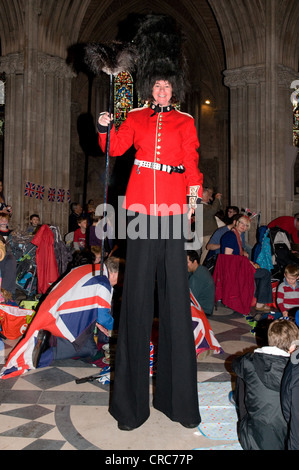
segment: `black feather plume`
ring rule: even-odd
[[[174,97],[178,101],[183,101],[187,87],[187,62],[183,52],[183,35],[174,19],[170,16],[150,14],[139,20],[136,33],[132,42],[124,42],[114,41],[107,43],[89,43],[84,46],[83,61],[88,70],[97,76],[102,72],[111,75],[116,75],[122,71],[136,72],[136,86],[139,96],[143,100],[151,99],[153,86],[156,80],[161,79],[167,80],[172,84]]]
[[[171,16],[150,14],[145,16],[140,22],[136,35],[133,42],[137,50],[136,86],[141,99],[148,100],[151,96],[153,86],[156,80],[160,79],[168,80],[172,85],[174,93],[178,101],[183,101],[187,84],[187,63],[183,51],[183,35],[174,19]]]
[[[90,43],[86,44],[85,49],[84,61],[90,71],[96,75],[98,75],[102,72],[109,74],[116,75],[124,70],[129,72],[133,70],[135,66],[137,57],[136,54],[136,48],[131,44],[127,44],[116,41],[111,41],[113,42],[100,44],[101,43]]]

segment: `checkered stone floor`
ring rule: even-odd
[[[76,385],[75,379],[98,374],[98,369],[80,360],[57,361],[52,367],[31,371],[22,376],[0,381],[0,450],[93,450],[164,449],[189,450],[208,447],[214,444],[209,439],[172,421],[151,407],[151,416],[143,426],[129,433],[118,430],[117,424],[108,411],[110,392],[110,385],[94,381]],[[225,352],[218,355],[206,355],[198,358],[198,382],[232,382],[231,363],[233,358],[256,346],[256,340],[250,329],[245,317],[220,305],[212,316],[208,318],[215,336]],[[226,442],[217,441],[217,445],[226,444]]]

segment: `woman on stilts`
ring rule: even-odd
[[[163,15],[148,15],[141,23],[134,42],[138,50],[137,71],[137,90],[142,100],[150,100],[150,105],[130,111],[126,120],[116,132],[112,116],[104,111],[98,119],[99,145],[105,152],[108,126],[110,130],[110,156],[120,156],[134,144],[136,151],[135,160],[127,188],[125,202],[128,219],[126,268],[116,352],[115,374],[110,412],[115,417],[121,430],[131,430],[143,424],[149,416],[149,356],[151,332],[154,313],[154,291],[157,284],[159,305],[159,338],[156,383],[153,406],[171,419],[189,428],[196,427],[200,422],[197,391],[197,373],[195,348],[192,324],[184,234],[184,224],[201,199],[203,177],[198,167],[198,139],[193,117],[175,109],[174,104],[183,100],[186,87],[185,63],[181,47],[181,35],[172,19]],[[139,238],[133,229],[141,226]]]

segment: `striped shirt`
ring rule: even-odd
[[[284,281],[278,286],[277,293],[277,305],[281,312],[286,311],[284,310],[288,311],[293,308],[298,306],[299,308],[299,282],[297,281],[295,287],[290,286],[284,278]]]

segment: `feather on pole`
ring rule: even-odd
[[[90,71],[96,75],[99,75],[101,71],[107,74],[115,76],[122,71],[131,71],[135,68],[137,57],[137,52],[135,47],[131,44],[127,44],[116,41],[111,41],[113,42],[100,44],[101,43],[88,43],[85,47],[84,63],[89,67]]]
[[[110,79],[109,104],[109,116],[112,116],[112,103],[113,81],[113,77],[124,71],[130,72],[134,69],[136,61],[136,48],[131,44],[115,41],[103,44],[97,43],[89,43],[85,46],[84,53],[84,63],[93,74],[98,75],[103,72],[109,75]],[[104,217],[107,217],[107,197],[108,189],[109,167],[109,154],[110,138],[111,124],[109,123],[107,131],[106,157],[105,176],[104,203]],[[101,267],[101,275],[103,274],[104,256],[104,245],[106,233],[103,229],[102,238]]]

